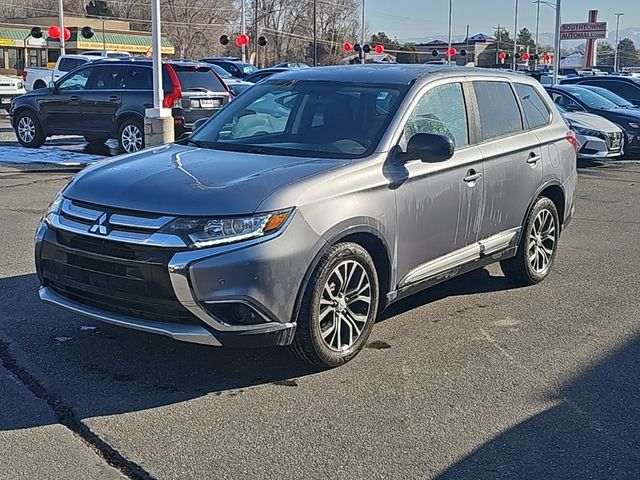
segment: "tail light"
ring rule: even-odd
[[[165,66],[171,83],[172,89],[170,92],[166,93],[163,99],[163,108],[170,108],[179,106],[182,98],[182,93],[180,83],[176,73],[172,66],[167,64]]]
[[[570,130],[567,134],[565,138],[573,147],[576,154],[578,153],[579,147],[578,141],[576,135],[574,131]]]

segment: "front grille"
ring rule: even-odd
[[[49,230],[42,243],[40,265],[43,282],[57,293],[78,303],[105,311],[147,320],[174,323],[201,324],[175,297],[170,280],[167,266],[173,252],[164,249],[124,244],[76,234],[69,232]]]

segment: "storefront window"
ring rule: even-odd
[[[24,70],[24,53],[22,49],[11,48],[8,49],[9,53],[9,63],[8,68],[18,70]]]
[[[39,66],[38,63],[38,51],[34,49],[29,49],[28,52],[28,66],[33,67],[35,67]]]
[[[0,69],[4,69],[8,68],[6,64],[5,63],[5,49],[1,48],[0,49]]]

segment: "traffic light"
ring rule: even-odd
[[[350,43],[346,42],[343,45],[343,50],[346,52],[350,52],[353,48],[353,47]]]
[[[222,45],[227,45],[229,42],[230,41],[228,36],[226,35],[222,35],[219,40]]]
[[[504,52],[499,52],[498,57],[500,60],[504,60],[509,56]]]
[[[376,54],[380,54],[384,53],[384,49],[383,45],[379,44],[377,44],[374,49],[374,50]]]
[[[249,42],[249,36],[245,34],[242,34],[237,37],[235,42],[238,47],[242,47],[247,45]]]
[[[530,56],[528,52],[527,54],[526,52],[521,55],[522,60],[526,61],[529,60]]]
[[[534,54],[533,57],[534,60],[538,61],[540,58],[541,57],[537,54]]]
[[[516,52],[514,55],[514,56],[516,60],[520,59],[521,55],[519,52]]]
[[[432,49],[431,55],[435,57],[437,57],[439,54],[438,50],[434,49],[433,51]]]
[[[32,28],[30,33],[31,37],[38,39],[42,38],[43,36],[42,28],[37,26]]]
[[[467,55],[467,51],[464,49],[463,48],[460,52],[461,57],[462,56],[466,56]]]
[[[447,50],[447,55],[450,56],[455,56],[457,53],[457,49],[453,48],[451,48]]]
[[[355,43],[357,44],[354,44],[353,48],[355,52],[361,52],[362,50],[361,45],[359,43]]]
[[[362,49],[364,53],[369,54],[371,50],[371,48],[369,44],[365,44]]]
[[[263,47],[267,45],[268,42],[266,37],[264,36],[260,36],[258,39],[258,45]]]
[[[94,32],[92,28],[89,26],[84,26],[81,30],[81,36],[86,39],[89,39],[93,37],[94,36]]]

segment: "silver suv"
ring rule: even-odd
[[[560,235],[573,214],[576,182],[576,139],[540,85],[527,77],[477,69],[419,66],[380,65],[303,69],[280,74],[249,89],[204,124],[186,141],[115,158],[84,170],[61,191],[47,211],[36,235],[36,261],[42,299],[95,319],[180,340],[218,346],[287,345],[301,358],[316,365],[335,367],[354,357],[364,347],[378,314],[391,303],[437,283],[499,260],[506,275],[522,285],[543,281],[552,267]]]

